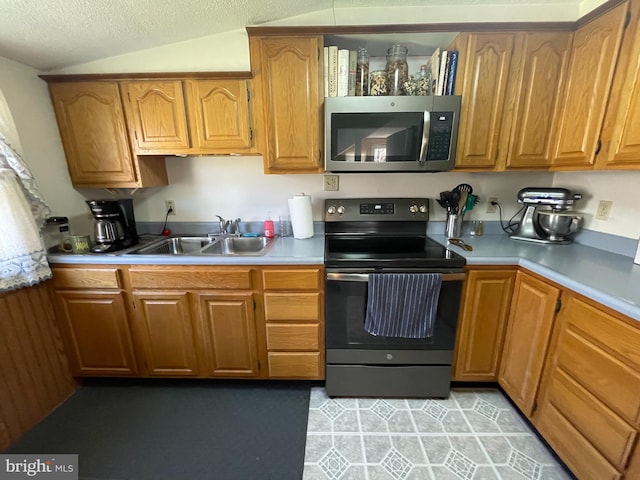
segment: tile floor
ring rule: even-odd
[[[314,387],[311,391],[303,480],[565,480],[572,478],[559,464],[499,390],[453,390],[449,398],[444,400],[412,399],[329,398],[322,387]]]

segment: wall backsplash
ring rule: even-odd
[[[426,174],[397,173],[389,174],[344,174],[339,176],[340,191],[334,192],[323,191],[323,176],[318,174],[310,175],[264,175],[261,157],[194,157],[178,158],[171,157],[166,159],[170,185],[166,187],[140,191],[135,194],[136,218],[143,221],[158,221],[164,218],[165,200],[175,200],[177,213],[171,220],[176,221],[212,221],[219,215],[228,218],[240,217],[246,221],[259,221],[270,215],[275,218],[287,212],[287,199],[297,193],[304,192],[312,197],[314,220],[320,221],[323,217],[322,207],[324,198],[337,197],[395,197],[410,196],[436,198],[440,191],[451,189],[460,183],[470,183],[482,202],[468,215],[469,219],[498,220],[498,214],[486,214],[486,200],[489,196],[498,198],[503,208],[503,218],[511,217],[517,210],[516,193],[523,186],[550,186],[554,176],[550,173],[471,173],[445,172]],[[431,219],[444,220],[445,212],[436,202],[432,202]]]

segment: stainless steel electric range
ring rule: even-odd
[[[325,199],[325,252],[326,392],[330,396],[423,397],[447,397],[449,393],[453,353],[466,259],[426,236],[429,213],[429,200],[425,198],[358,198],[354,199]],[[365,329],[369,276],[373,273],[441,273],[442,282],[438,298],[433,335],[427,338],[403,338],[370,335]]]

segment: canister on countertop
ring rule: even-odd
[[[69,222],[67,217],[60,216],[46,218],[43,230],[43,239],[48,253],[54,253],[63,249],[63,244],[69,235]]]

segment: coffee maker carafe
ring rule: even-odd
[[[94,231],[95,241],[92,251],[96,253],[108,253],[124,249],[132,246],[138,244],[138,237],[135,224],[135,220],[133,208],[133,203],[131,199],[119,199],[117,200],[90,200],[86,202],[88,205],[95,219]]]

